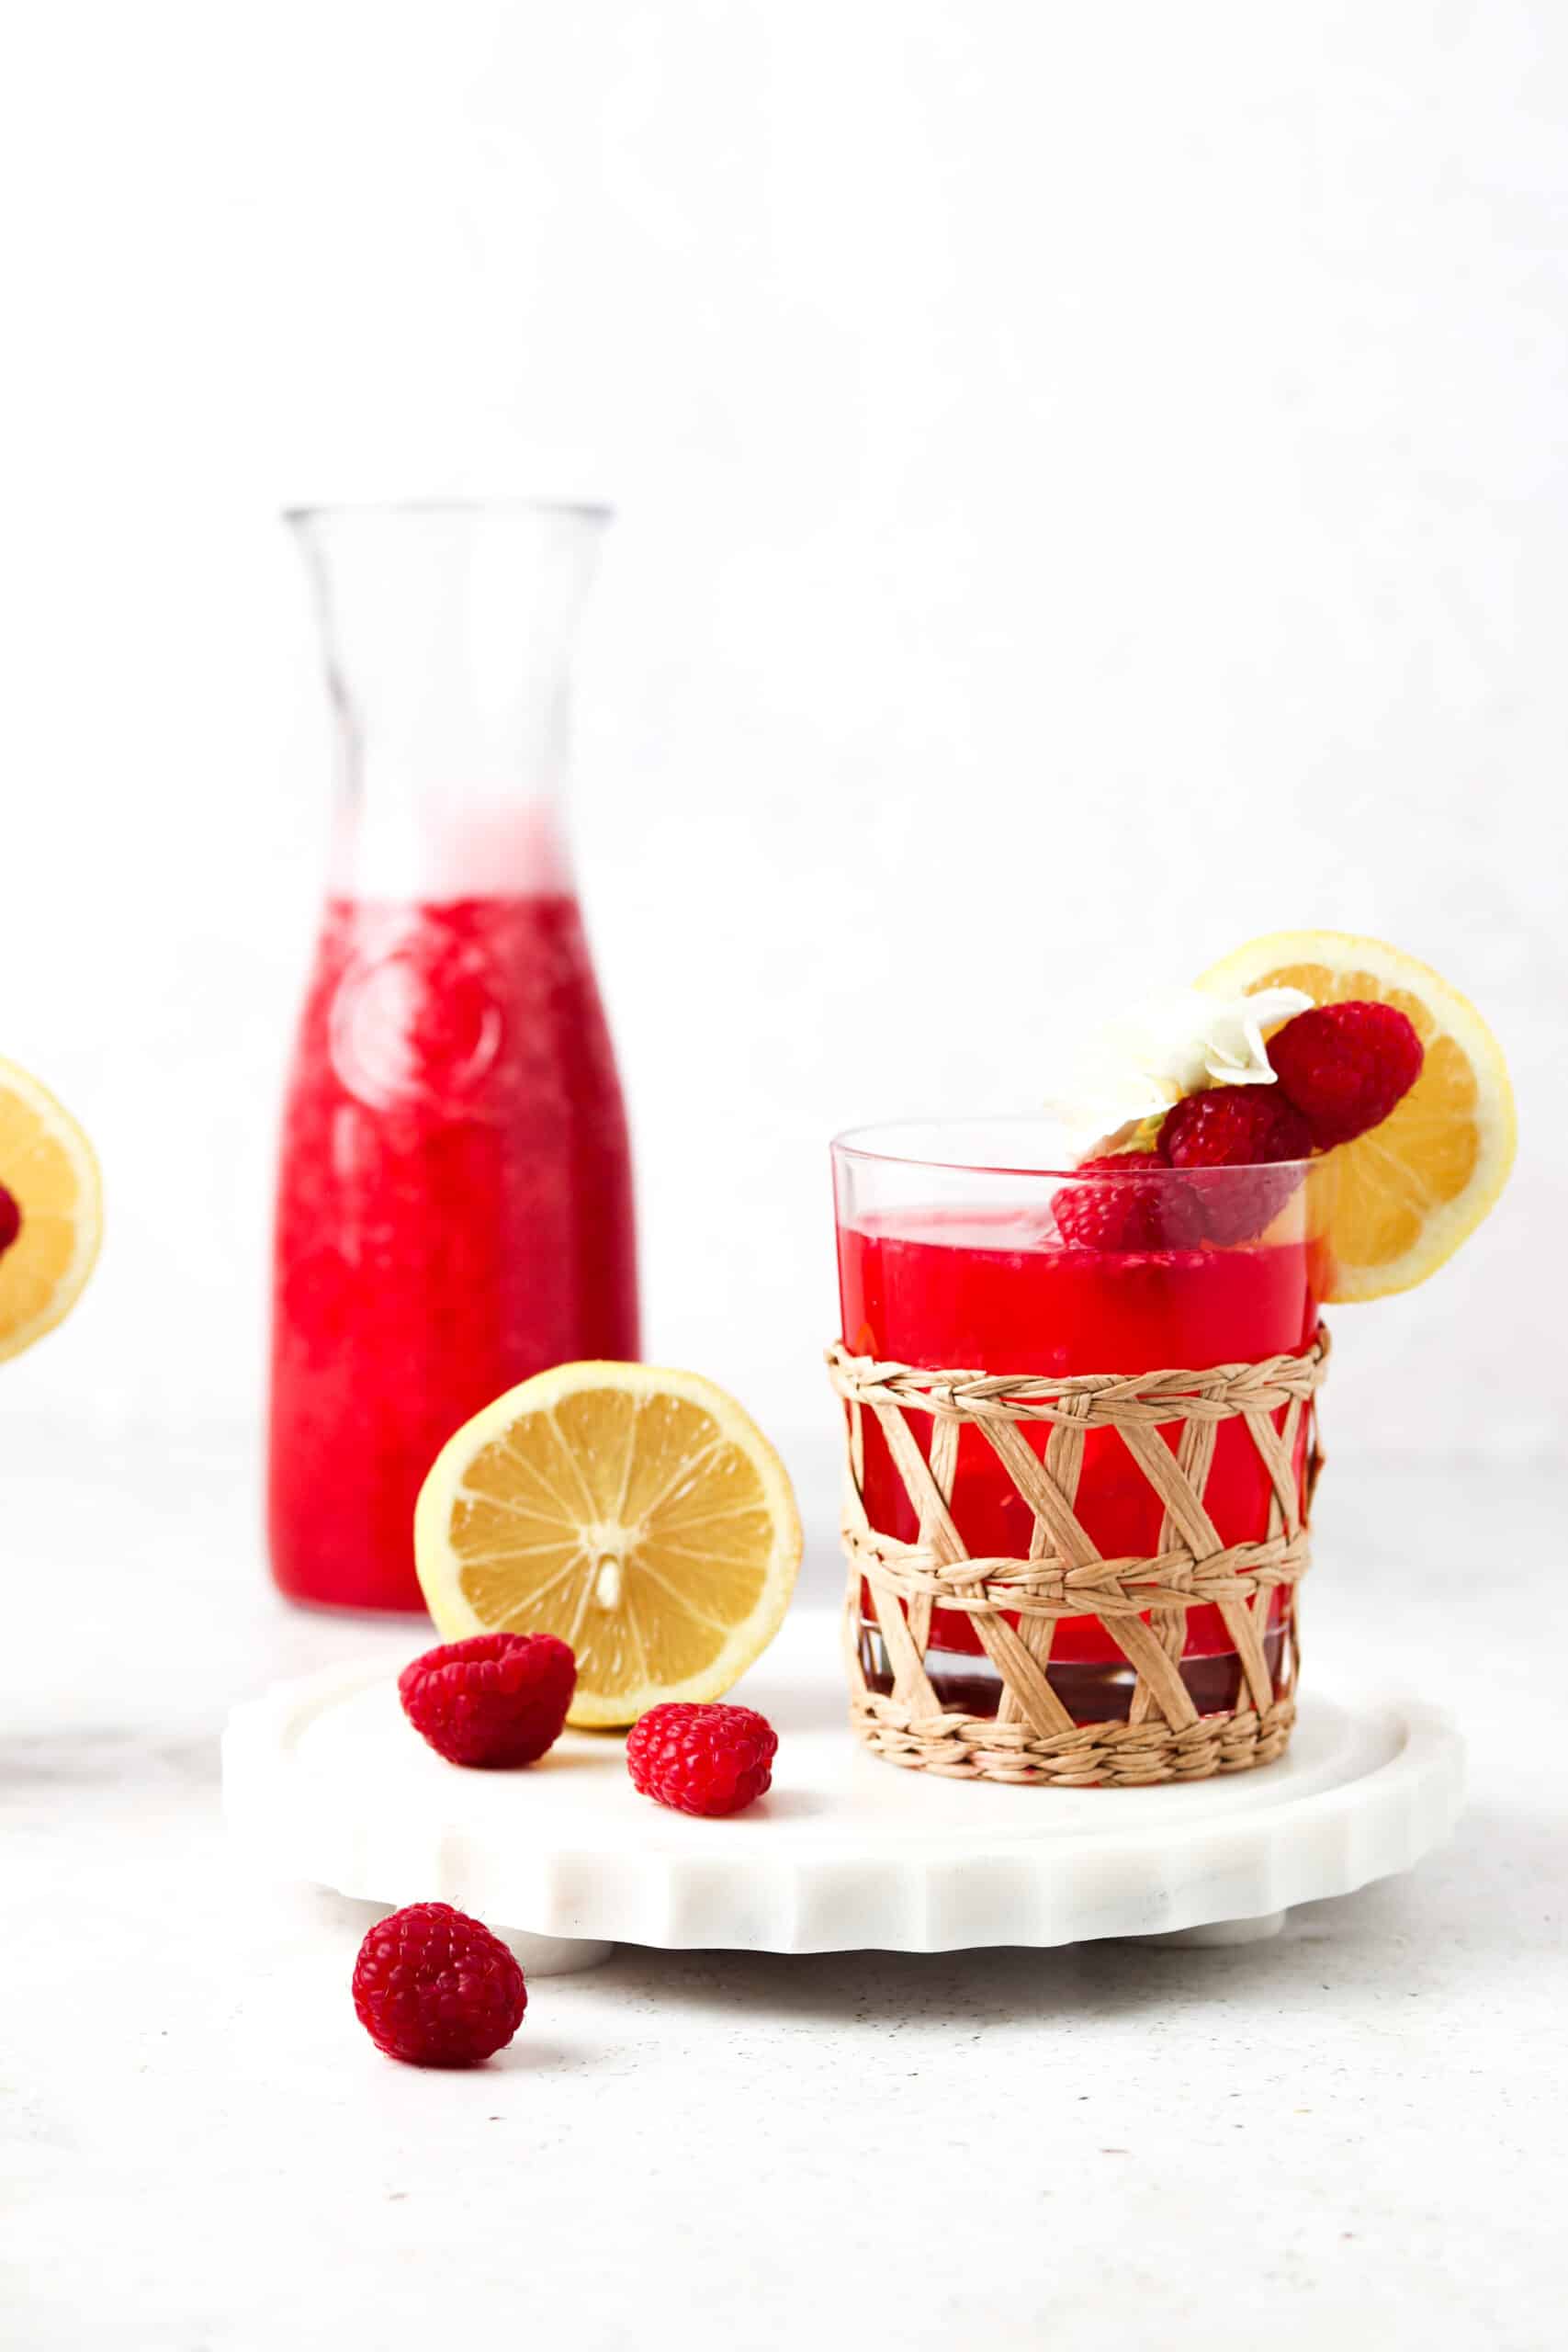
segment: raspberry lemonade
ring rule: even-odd
[[[412,1518],[424,1473],[451,1432],[502,1390],[563,1358],[636,1356],[638,1342],[630,1159],[620,1087],[556,808],[564,776],[564,655],[599,530],[592,514],[523,506],[342,511],[297,517],[318,586],[344,744],[334,872],[300,1022],[285,1112],[275,1245],[269,1516],[274,1575],[292,1597],[345,1606],[419,1609]]]
[[[1193,1231],[1187,1184],[1145,1174],[1135,1204],[1115,1175],[1070,1176],[1062,1137],[1022,1122],[868,1131],[837,1145],[840,1303],[845,1343],[854,1353],[932,1369],[961,1367],[1041,1376],[1206,1367],[1304,1351],[1316,1332],[1322,1249],[1310,1239],[1302,1168],[1269,1170],[1284,1196],[1265,1239],[1218,1247]],[[1074,1508],[1087,1535],[1105,1558],[1155,1555],[1160,1548],[1162,1504],[1113,1429],[1087,1433]],[[1029,1555],[1033,1516],[981,1430],[960,1430],[949,1509],[972,1557]],[[1077,1723],[1125,1719],[1135,1679],[1125,1655],[1096,1618],[1057,1622],[1046,1677]],[[1204,1502],[1224,1544],[1260,1539],[1267,1533],[1272,1485],[1245,1425],[1218,1428]],[[940,1703],[975,1714],[994,1713],[1001,1686],[970,1616],[939,1607],[932,1615],[925,1668]],[[1190,1610],[1179,1671],[1201,1713],[1235,1705],[1240,1690],[1240,1660],[1217,1607]],[[877,1420],[866,1417],[863,1496],[874,1528],[908,1543],[918,1535],[918,1519]],[[893,1675],[868,1589],[863,1593],[863,1664],[872,1689],[891,1690]],[[1209,1201],[1257,1188],[1258,1170],[1206,1174]],[[1264,1655],[1277,1667],[1286,1598],[1275,1595]],[[929,1452],[931,1422],[911,1414],[911,1431]],[[1043,1454],[1048,1426],[1023,1432],[1033,1453]]]
[[[842,1340],[829,1357],[846,1418],[851,1715],[875,1752],[914,1769],[1030,1784],[1135,1786],[1264,1765],[1283,1753],[1295,1715],[1294,1589],[1308,1565],[1314,1397],[1327,1355],[1319,1302],[1374,1298],[1420,1282],[1448,1258],[1498,1199],[1515,1148],[1512,1098],[1502,1054],[1475,1010],[1430,968],[1382,942],[1318,931],[1257,939],[1204,977],[1108,1023],[1064,1071],[1054,1120],[866,1129],[834,1145]]]

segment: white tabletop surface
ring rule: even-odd
[[[1532,2352],[1562,2341],[1564,1813],[1559,1655],[1568,1633],[1560,1478],[1538,1470],[1426,1476],[1332,1461],[1306,1605],[1307,1672],[1327,1683],[1374,1647],[1392,1679],[1454,1709],[1471,1743],[1471,1799],[1457,1839],[1406,1878],[1295,1912],[1278,1941],[1221,1951],[1100,1945],[933,1956],[764,1957],[623,1950],[600,1972],[539,1981],[516,2043],[472,2075],[422,2074],[379,2058],[353,2018],[346,1981],[369,1911],[334,1898],[259,1883],[233,1868],[218,1808],[217,1735],[228,1704],[280,1676],[377,1649],[392,1660],[419,1646],[418,1630],[289,1612],[268,1593],[258,1562],[253,1479],[242,1448],[122,1435],[84,1448],[55,1425],[0,1430],[7,1614],[3,1703],[5,2118],[0,2153],[0,2341],[23,2352],[110,2345],[158,2352],[270,2352],[285,2344],[424,2348],[481,2325],[536,2346],[925,2347],[1066,2352],[1126,2338],[1179,2346],[1266,2335],[1272,2352],[1401,2344]],[[827,1464],[799,1466],[818,1595],[834,1582]]]

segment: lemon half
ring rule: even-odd
[[[714,1700],[732,1686],[776,1633],[793,1592],[803,1544],[789,1477],[774,1450],[734,1398],[699,1374],[632,1363],[587,1362],[556,1366],[508,1392],[462,1427],[439,1453],[417,1500],[414,1532],[418,1576],[433,1621],[446,1640],[491,1631],[548,1632],[570,1643],[578,1659],[578,1686],[569,1721],[583,1726],[627,1725],[657,1702]]]
[[[101,1189],[96,1159],[84,1131],[47,1090],[20,1067],[0,1059],[0,1182],[17,1202],[22,1218],[17,1238],[0,1256],[0,1360],[17,1355],[56,1326],[76,1302],[93,1268],[102,1234]]]

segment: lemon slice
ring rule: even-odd
[[[0,1255],[0,1360],[17,1355],[58,1324],[76,1301],[92,1270],[101,1238],[101,1188],[96,1159],[82,1128],[39,1082],[17,1066],[0,1059],[0,1182],[21,1211],[17,1238]]]
[[[1386,1120],[1362,1136],[1335,1148],[1322,1162],[1322,1217],[1336,1265],[1330,1301],[1362,1301],[1414,1287],[1443,1264],[1497,1203],[1516,1153],[1516,1119],[1511,1084],[1500,1046],[1474,1007],[1430,967],[1384,942],[1336,931],[1274,933],[1250,942],[1203,973],[1197,985],[1216,992],[1250,994],[1277,984],[1299,987],[1321,1005],[1355,999],[1384,1001],[1407,1014],[1426,1049],[1421,1076]]]
[[[417,1500],[414,1532],[417,1572],[431,1616],[447,1640],[488,1631],[549,1632],[570,1644],[579,1662],[570,1723],[585,1726],[628,1725],[655,1703],[718,1698],[756,1658],[778,1629],[794,1589],[803,1543],[790,1481],[778,1455],[739,1406],[715,1384],[690,1373],[623,1363],[590,1362],[556,1366],[508,1392],[462,1427],[439,1453]]]

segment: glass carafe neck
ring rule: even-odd
[[[338,733],[340,780],[331,878],[334,892],[363,898],[443,899],[519,895],[570,888],[564,808],[570,757],[569,668],[576,627],[608,514],[600,508],[512,503],[318,508],[291,514],[315,587]]]

